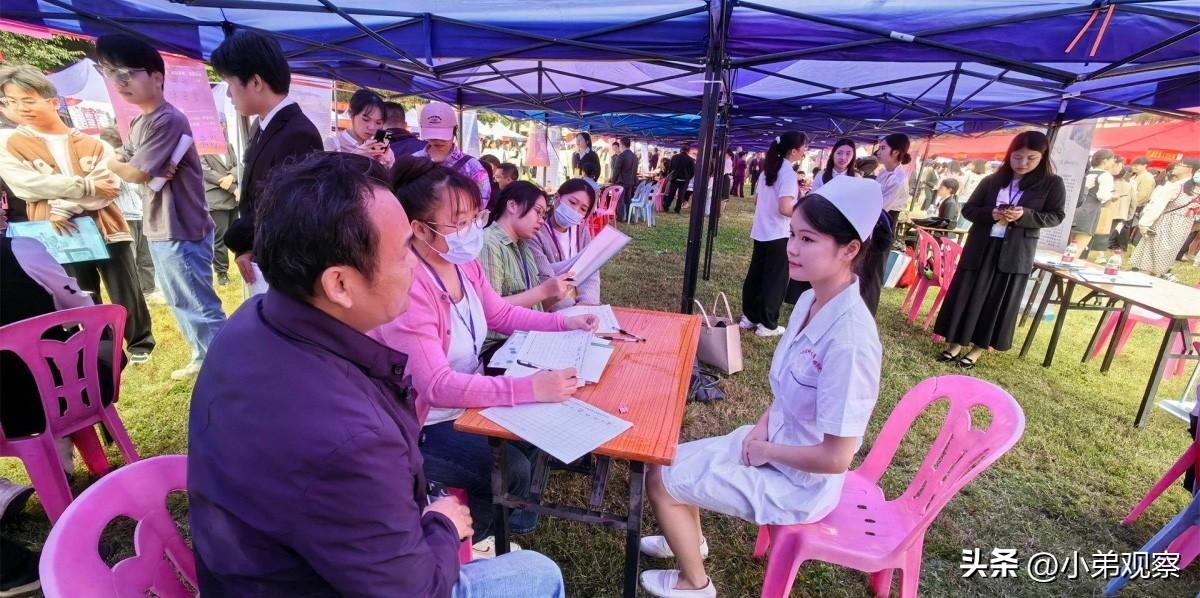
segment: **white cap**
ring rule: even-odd
[[[812,193],[830,201],[846,218],[858,233],[859,239],[865,241],[870,237],[880,217],[884,203],[880,184],[872,179],[850,176],[837,176]]]
[[[433,101],[421,108],[419,120],[420,133],[423,140],[433,139],[450,141],[454,140],[454,131],[457,124],[457,119],[453,108],[443,102]]]

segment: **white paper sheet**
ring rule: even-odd
[[[518,359],[541,369],[559,369],[574,368],[581,371],[587,350],[592,340],[592,333],[588,331],[548,332],[531,331],[527,333],[527,337],[518,354]]]
[[[489,364],[491,367],[499,369],[507,369],[515,366],[518,354],[525,341],[527,336],[527,332],[514,332],[494,354]]]
[[[574,399],[559,403],[545,403],[527,404],[510,407],[494,407],[483,410],[479,413],[564,463],[570,463],[606,443],[632,427],[632,423],[607,413],[587,403]]]
[[[182,160],[187,151],[193,145],[193,138],[187,135],[183,135],[179,140],[171,156],[170,163],[177,164]],[[148,184],[149,188],[155,192],[160,191],[166,184],[168,179],[165,177],[154,177]]]
[[[255,278],[255,282],[247,284],[247,289],[249,296],[253,296],[267,292],[269,285],[263,276],[262,272],[257,263],[251,262],[253,271]]]
[[[625,247],[631,241],[630,237],[610,226],[604,228],[583,250],[574,261],[564,262],[557,273],[560,275],[569,272],[574,272],[576,282],[582,282],[598,272],[607,262]]]
[[[612,305],[588,306],[584,306],[576,305],[556,312],[566,317],[590,314],[596,316],[599,320],[599,327],[595,332],[602,334],[615,334],[620,332],[620,325],[611,306]]]
[[[1096,283],[1129,286],[1152,287],[1154,283],[1152,278],[1139,273],[1127,272],[1120,272],[1114,276],[1106,275],[1103,271],[1094,269],[1084,269],[1077,272],[1079,277],[1089,282]]]

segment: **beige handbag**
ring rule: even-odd
[[[726,308],[726,317],[710,316],[699,301],[694,300],[704,319],[699,341],[698,357],[701,362],[718,369],[727,374],[733,374],[743,370],[743,357],[740,336],[740,329],[734,320],[726,295],[722,291],[714,301],[713,314],[717,313],[718,300],[723,301]]]

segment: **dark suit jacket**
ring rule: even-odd
[[[686,181],[693,179],[695,172],[695,160],[685,153],[678,153],[670,161],[670,171],[672,180]]]
[[[280,110],[272,119],[255,144],[247,148],[242,167],[240,207],[240,217],[230,227],[225,236],[226,245],[238,255],[253,250],[255,214],[257,196],[275,168],[292,158],[299,158],[311,152],[323,150],[323,139],[314,124],[304,115],[299,105],[293,104]]]
[[[238,173],[237,164],[232,145],[230,145],[223,162],[217,155],[201,155],[206,202],[210,211],[237,209],[238,201],[235,195],[238,185],[237,181],[227,190],[221,187],[219,181],[229,174],[233,174],[236,178]]]
[[[1006,235],[1003,240],[998,270],[1008,274],[1030,274],[1041,229],[1057,226],[1064,219],[1065,187],[1061,178],[1056,175],[1051,175],[1024,191],[1016,205],[1025,209],[1022,217],[1009,225]],[[995,222],[992,213],[996,206],[997,196],[1003,186],[997,175],[993,174],[986,177],[981,181],[962,210],[963,216],[972,223],[958,267],[962,269],[976,270],[981,269],[992,226]]]
[[[587,153],[581,157],[576,153],[572,154],[573,166],[576,174],[587,176],[595,180],[599,178],[601,171],[601,167],[599,157],[597,153],[589,149]]]
[[[629,148],[625,150],[613,158],[613,167],[611,177],[611,183],[622,185],[625,190],[625,197],[629,196],[633,193],[633,189],[637,183],[638,160],[635,154]]]

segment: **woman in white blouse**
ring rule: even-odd
[[[826,166],[814,179],[811,191],[815,191],[835,177],[840,176],[858,176],[855,166],[856,158],[856,144],[851,138],[837,139],[831,150]]]
[[[881,186],[884,199],[884,209],[890,218],[894,232],[899,213],[906,209],[909,201],[908,190],[908,174],[901,166],[911,163],[909,136],[903,134],[895,133],[884,137],[875,153],[882,167],[875,178]]]
[[[386,113],[383,99],[377,94],[367,89],[360,89],[351,96],[349,110],[351,126],[327,138],[323,144],[326,151],[353,153],[363,155],[376,160],[389,169],[394,165],[394,154],[389,150],[387,141],[376,141],[375,132],[383,128],[386,117]]]

